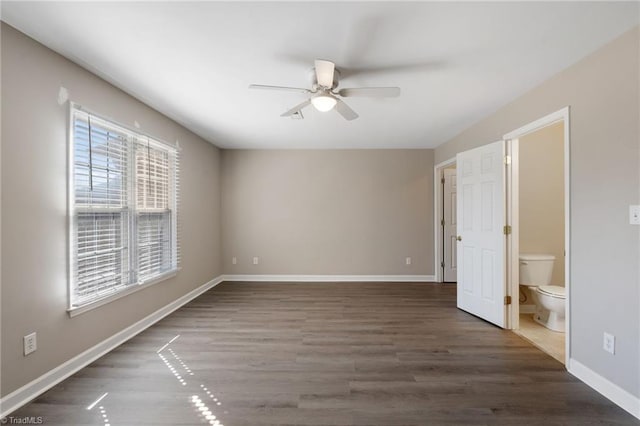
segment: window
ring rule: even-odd
[[[86,112],[74,104],[71,117],[72,169],[70,180],[71,214],[71,269],[70,308],[74,309],[160,279],[176,272],[178,263],[177,224],[178,154],[176,148]]]

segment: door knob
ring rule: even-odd
[[[457,238],[457,241],[462,241],[462,237],[461,236],[457,236],[456,240]]]

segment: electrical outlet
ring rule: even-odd
[[[259,263],[259,258],[257,257],[253,257],[253,265],[258,265]]]
[[[235,265],[237,264],[237,259],[236,257],[232,257],[232,264]]]
[[[603,343],[603,349],[608,352],[612,354],[615,354],[615,336],[611,334],[605,332],[604,334]]]
[[[410,257],[406,257],[405,262],[406,265],[411,265],[412,261],[412,258]]]
[[[35,352],[37,348],[37,344],[36,333],[34,332],[30,334],[23,337],[23,344],[24,354],[25,356],[31,354],[29,353]]]
[[[635,225],[640,225],[640,205],[630,205],[629,208],[629,220],[630,224]]]

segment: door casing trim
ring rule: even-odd
[[[519,160],[518,139],[541,129],[560,122],[564,123],[564,216],[565,233],[564,237],[565,259],[565,286],[566,290],[565,311],[565,367],[569,366],[569,361],[571,357],[571,268],[571,237],[571,225],[570,150],[570,106],[561,109],[523,126],[504,135],[503,139],[507,141],[511,151],[511,167],[509,167],[506,180],[507,184],[507,222],[512,228],[512,234],[508,237],[507,261],[509,274],[507,276],[507,294],[515,295],[519,294],[519,205],[518,182]],[[511,329],[519,329],[519,310],[517,306],[517,298],[512,297],[513,302],[508,323]]]
[[[434,166],[434,236],[434,261],[435,281],[442,283],[443,281],[443,272],[440,263],[442,259],[443,231],[440,222],[442,218],[443,202],[443,191],[441,183],[442,174],[444,169],[456,164],[456,156],[439,163]]]

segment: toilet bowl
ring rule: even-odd
[[[537,288],[535,292],[537,301],[536,305],[537,309],[533,319],[538,323],[556,332],[565,332],[565,287],[551,285],[549,286],[541,286]]]
[[[555,257],[548,254],[526,254],[522,253],[519,257],[520,263],[519,269],[520,279],[520,285],[528,288],[535,305],[533,319],[538,323],[554,331],[561,332],[565,331],[564,321],[565,315],[565,298],[564,287],[554,285],[550,285]]]

